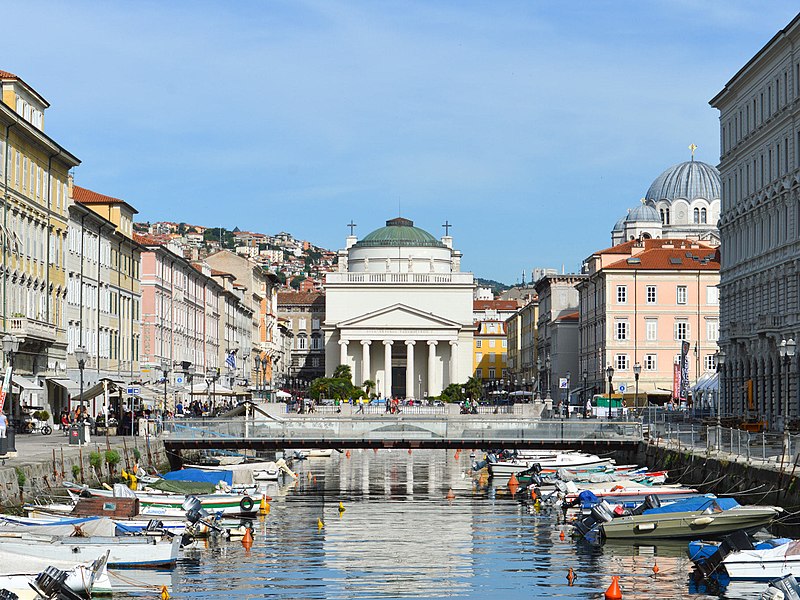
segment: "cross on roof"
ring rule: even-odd
[[[445,228],[445,236],[449,236],[449,229],[453,226],[448,222],[450,221],[446,220],[442,227]]]
[[[354,223],[352,219],[351,218],[351,222],[346,226],[350,228],[350,236],[353,236],[354,234],[354,230],[357,225]]]

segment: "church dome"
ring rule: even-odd
[[[719,172],[714,166],[698,161],[687,161],[670,167],[657,177],[648,190],[646,197],[647,201],[655,202],[661,200],[671,201],[680,198],[691,201],[698,198],[710,200],[721,198],[721,184]]]
[[[625,224],[626,217],[621,217],[615,224],[612,230],[612,234],[614,232],[620,232],[624,231],[624,222]]]
[[[654,222],[661,223],[661,218],[659,213],[653,205],[643,202],[631,210],[630,210],[625,220],[628,222]]]
[[[424,247],[446,247],[441,242],[425,230],[414,226],[413,221],[399,217],[386,221],[386,226],[373,231],[356,243],[354,247],[374,247],[397,246]]]

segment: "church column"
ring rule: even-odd
[[[371,367],[370,360],[371,340],[361,340],[362,350],[362,362],[361,373],[362,381],[358,383],[364,383],[362,382],[371,379]]]
[[[450,352],[449,375],[449,383],[459,383],[458,362],[458,341],[450,341]]]
[[[406,378],[406,398],[411,399],[415,398],[414,388],[415,382],[414,357],[415,341],[410,340],[405,342],[407,351]]]
[[[434,340],[429,340],[428,342],[428,398],[438,394],[435,388],[435,384],[436,378],[435,379],[436,357],[436,347],[438,342]]]
[[[390,398],[392,393],[392,346],[393,342],[390,340],[386,340],[383,342],[384,346],[384,367],[385,371],[384,378],[384,398]]]
[[[347,363],[348,351],[347,353],[348,340],[339,340],[340,350],[340,365],[346,365]]]

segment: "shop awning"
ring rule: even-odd
[[[24,390],[32,390],[41,391],[42,389],[36,382],[23,376],[18,375],[14,374],[12,378],[12,384],[17,387]]]
[[[47,378],[47,382],[51,382],[67,391],[69,395],[77,397],[80,393],[80,387],[79,383],[73,381],[73,380],[65,378]]]

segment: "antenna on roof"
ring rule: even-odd
[[[694,156],[695,150],[699,147],[692,143],[691,143],[688,148],[690,149],[691,153],[691,160],[693,163],[694,159]]]

